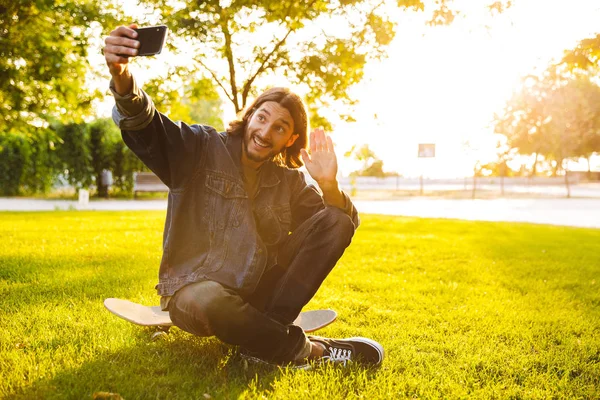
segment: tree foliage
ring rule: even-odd
[[[393,0],[281,1],[215,0],[201,1],[141,0],[140,4],[155,8],[156,14],[172,31],[170,47],[195,61],[195,67],[174,72],[179,79],[154,79],[146,87],[157,104],[174,119],[197,121],[221,127],[220,97],[215,90],[215,84],[239,112],[253,96],[273,82],[265,77],[280,79],[283,85],[296,84],[308,103],[312,126],[329,126],[322,112],[323,107],[337,103],[352,105],[356,100],[350,96],[349,88],[363,78],[366,62],[384,57],[395,33],[393,13],[408,10],[431,12],[430,25],[450,23],[458,14],[449,1]],[[108,165],[114,176],[116,186],[129,190],[132,185],[131,170],[143,168],[111,130],[109,122],[83,123],[95,114],[90,104],[99,94],[86,88],[86,79],[90,72],[88,61],[89,44],[99,36],[123,22],[115,0],[0,0],[0,191],[6,194],[46,192],[59,177],[78,187],[85,187],[99,180],[98,173]],[[497,1],[488,6],[501,11],[509,1]]]
[[[391,174],[389,174],[384,172],[383,167],[383,161],[379,159],[373,150],[369,148],[368,144],[364,144],[360,146],[353,146],[349,151],[345,153],[345,157],[353,158],[363,164],[359,170],[352,172],[352,176],[366,176],[383,177]]]
[[[218,129],[222,129],[224,124],[221,116],[222,112],[221,107],[222,103],[214,83],[209,78],[205,78],[197,74],[190,74],[182,67],[174,67],[168,73],[167,77],[155,77],[145,84],[144,89],[150,96],[158,109],[175,121],[196,122],[212,126]]]
[[[556,68],[551,68],[540,77],[527,77],[519,89],[508,102],[502,115],[496,116],[495,131],[506,136],[510,147],[517,150],[519,154],[530,155],[541,156],[552,162],[554,176],[561,167],[566,159],[583,157],[588,158],[595,152],[600,152],[600,87],[587,74],[560,74]]]
[[[329,127],[329,123],[322,112],[323,107],[339,104],[350,106],[356,103],[348,89],[363,79],[366,62],[384,57],[395,34],[395,26],[390,14],[392,2],[383,0],[341,0],[335,1],[313,0],[302,2],[291,0],[265,0],[259,1],[237,0],[212,0],[206,1],[188,0],[177,2],[165,0],[146,0],[142,3],[152,6],[179,40],[174,46],[190,55],[204,74],[215,82],[237,112],[241,111],[253,96],[266,87],[265,76],[277,77],[302,89],[309,108],[311,125]],[[450,23],[456,14],[450,7],[449,0],[434,1],[431,24]],[[419,0],[397,0],[393,4],[398,12],[403,10],[424,11],[427,3]],[[495,1],[488,6],[506,7],[507,2]],[[343,119],[353,120],[349,113],[342,113]]]
[[[600,34],[598,34],[594,37],[588,38],[581,40],[575,48],[570,50],[566,51],[561,63],[562,65],[567,67],[569,70],[590,71],[597,73],[600,66]]]
[[[0,0],[0,132],[11,130],[23,132],[43,125],[43,122],[51,118],[67,121],[74,121],[90,111],[91,101],[100,94],[85,89],[86,74],[90,71],[87,58],[91,21],[97,21],[104,25],[113,21],[100,10],[104,2],[85,0]]]

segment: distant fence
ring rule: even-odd
[[[427,178],[407,178],[398,176],[378,177],[358,176],[360,177],[343,177],[338,179],[342,189],[348,191],[353,189],[360,190],[383,190],[410,191],[417,190],[439,191],[473,190],[473,177],[443,179]],[[538,192],[541,187],[565,187],[565,177],[560,177],[477,177],[475,181],[476,190],[501,190],[503,184],[505,190],[521,192],[528,188],[533,192]],[[135,182],[134,191],[144,191],[145,185],[155,184],[160,187],[157,191],[169,191],[152,172],[138,172],[133,174]],[[569,185],[576,185],[583,182],[588,182],[588,172],[570,171],[569,176]],[[317,184],[305,170],[304,173],[306,181],[313,184]],[[592,180],[600,181],[600,172],[592,172]],[[591,185],[600,187],[600,182]]]
[[[344,177],[339,179],[341,188],[349,193],[353,191],[396,191],[425,193],[448,191],[473,191],[474,177],[450,179],[432,179],[408,178],[391,176],[382,178],[372,177]],[[536,177],[532,178],[522,177],[507,177],[503,179],[499,177],[478,177],[475,181],[475,190],[502,193],[525,193],[559,196],[566,195],[565,178],[564,177]],[[579,197],[600,197],[600,182],[589,183],[577,175],[573,176],[569,175],[569,183],[571,191],[571,195]],[[307,181],[314,183],[310,178],[306,173]]]
[[[473,183],[473,178],[439,179],[428,179],[395,177],[394,176],[381,178],[373,177],[355,177],[357,178],[344,177],[340,179],[340,184],[343,189],[350,189],[353,185],[353,180],[356,188],[362,190],[409,190],[420,189],[421,183],[430,190],[449,190],[472,189]],[[543,177],[528,178],[518,177],[506,177],[503,182],[504,186],[565,186],[565,181],[564,177],[549,178]],[[483,188],[489,186],[498,186],[502,185],[502,178],[496,177],[478,177],[475,182],[477,188]],[[569,184],[578,184],[580,180],[576,178],[569,177]]]
[[[449,179],[408,178],[395,176],[381,178],[375,177],[343,177],[339,179],[340,187],[349,194],[355,191],[389,191],[412,192],[427,194],[432,192],[473,191],[473,185],[475,181],[475,191],[535,194],[558,196],[567,195],[564,177],[536,177],[532,178],[522,177],[477,177],[474,182],[474,177]],[[589,197],[600,198],[600,182],[589,183],[582,175],[569,175],[570,195],[578,197]],[[153,173],[136,173],[134,192],[149,190],[154,191],[168,191],[167,187],[163,185]],[[306,181],[316,185],[315,181],[305,172]],[[160,186],[157,190],[156,185]]]

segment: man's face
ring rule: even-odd
[[[299,135],[293,134],[294,130],[294,123],[291,115],[287,109],[275,102],[268,101],[261,104],[253,114],[249,120],[244,133],[243,156],[243,160],[253,167],[259,167],[263,162],[280,153],[283,149],[292,145]]]

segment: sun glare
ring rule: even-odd
[[[503,14],[494,17],[477,15],[467,9],[465,20],[457,19],[451,26],[431,28],[424,25],[424,17],[418,14],[407,15],[399,19],[397,35],[390,48],[388,59],[368,68],[367,77],[354,93],[361,101],[354,124],[338,124],[334,135],[341,152],[357,143],[367,143],[384,162],[384,170],[397,171],[406,176],[459,177],[471,175],[475,161],[490,161],[494,159],[497,141],[491,123],[494,112],[499,112],[522,76],[545,68],[551,60],[559,58],[564,50],[575,45],[578,41],[595,33],[596,25],[600,12],[594,1],[573,1],[568,4],[536,0],[513,1],[513,7]],[[418,143],[436,143],[436,155],[435,159],[417,159]]]
[[[393,10],[398,31],[385,60],[367,65],[364,81],[352,89],[352,96],[360,102],[353,112],[356,123],[334,122],[335,128],[333,134],[342,174],[347,175],[356,168],[356,163],[342,156],[354,145],[367,144],[384,162],[384,170],[398,172],[404,176],[457,177],[470,176],[476,161],[491,161],[495,159],[495,149],[498,138],[491,125],[493,114],[500,111],[522,76],[544,69],[551,61],[559,59],[565,49],[574,47],[578,41],[597,33],[597,22],[600,18],[600,5],[594,0],[572,0],[567,3],[541,0],[514,0],[510,9],[499,15],[488,14],[479,0],[457,0],[453,3],[463,11],[464,18],[458,18],[448,27],[427,27],[426,16],[421,13]],[[157,71],[166,70],[168,63],[179,62],[167,52],[152,61],[152,67],[145,71],[141,68],[136,76],[142,83]],[[418,159],[417,153],[419,143],[436,143],[436,158]],[[224,101],[223,116],[226,122],[235,117],[233,106]],[[285,84],[280,78],[262,79],[262,83]],[[106,115],[114,101],[108,99],[106,108]]]

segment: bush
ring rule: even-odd
[[[93,173],[93,179],[96,185],[98,197],[108,197],[108,188],[105,182],[102,182],[102,174],[104,170],[112,170],[111,166],[114,153],[114,149],[117,143],[121,141],[119,129],[115,125],[110,119],[98,119],[89,125],[89,148],[91,159],[91,166]]]
[[[28,165],[31,165],[31,147],[28,140],[24,136],[13,133],[0,134],[0,193],[5,196],[12,196],[20,194],[22,182]]]
[[[52,126],[59,140],[59,144],[57,152],[61,174],[69,184],[75,187],[76,189],[89,187],[92,183],[92,176],[93,172],[89,144],[89,126],[85,123],[79,123],[61,124],[57,123]]]
[[[23,192],[32,194],[39,193],[48,193],[52,188],[56,180],[58,172],[59,160],[56,153],[56,148],[55,144],[57,140],[55,133],[48,129],[40,129],[32,136],[28,137],[31,153],[31,161],[26,170],[21,183],[23,188]]]
[[[112,168],[114,183],[114,188],[119,194],[123,194],[129,196],[133,196],[133,188],[134,180],[133,176],[135,172],[148,171],[148,169],[130,149],[126,146],[122,140],[119,140],[113,147],[113,154],[111,158],[112,162]]]
[[[47,194],[56,182],[63,181],[78,189],[96,185],[96,195],[107,196],[107,188],[101,184],[102,170],[110,170],[113,175],[112,191],[117,195],[133,196],[133,172],[148,170],[143,164],[125,145],[121,138],[120,132],[111,119],[99,119],[89,123],[76,123],[64,124],[53,122],[48,129],[38,128],[28,133],[0,133],[0,195],[9,196],[29,194]]]

